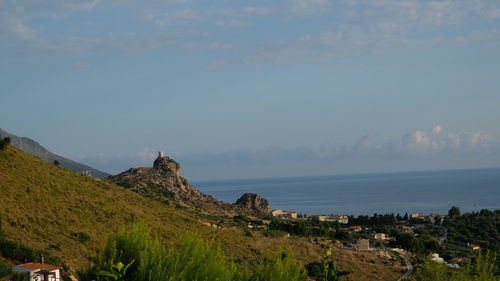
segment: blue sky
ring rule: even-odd
[[[15,134],[34,138],[54,152],[113,173],[133,166],[148,165],[159,149],[181,161],[185,176],[195,179],[238,178],[491,167],[500,167],[500,1],[474,0],[439,1],[298,0],[282,1],[245,0],[145,0],[92,0],[0,0],[0,94],[1,98],[0,127]]]

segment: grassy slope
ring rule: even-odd
[[[282,248],[291,249],[298,260],[304,263],[319,259],[322,252],[318,245],[311,243],[305,238],[269,238],[256,231],[251,238],[245,235],[243,230],[239,228],[214,229],[199,222],[208,220],[199,216],[191,210],[179,209],[165,205],[157,201],[147,199],[120,187],[88,176],[84,176],[46,162],[12,147],[8,147],[5,151],[0,151],[0,215],[2,219],[2,227],[7,237],[39,250],[45,251],[62,260],[73,269],[78,269],[88,263],[88,258],[95,254],[95,250],[101,248],[109,234],[121,227],[127,227],[138,221],[143,221],[167,243],[175,242],[188,232],[194,232],[203,237],[220,241],[228,256],[244,264],[251,263],[258,260],[258,256],[262,251]],[[351,280],[384,280],[373,275],[373,270],[367,274],[362,273],[367,266],[371,266],[368,261],[342,264],[343,257],[356,256],[356,252],[343,254],[340,250],[339,255],[340,266],[357,272],[351,275]],[[82,232],[91,237],[90,241],[82,242],[73,234]],[[397,276],[390,267],[376,269],[384,271],[389,275]]]
[[[251,250],[254,238],[245,236],[241,229],[228,228],[223,230],[213,228],[200,223],[201,218],[192,212],[167,206],[156,201],[147,199],[115,185],[61,168],[25,153],[10,146],[6,151],[0,151],[0,214],[4,231],[9,239],[18,241],[39,250],[44,250],[65,261],[65,263],[75,268],[86,262],[88,257],[93,255],[95,250],[101,247],[110,233],[123,226],[127,227],[137,221],[143,221],[153,229],[154,233],[160,236],[168,243],[174,242],[188,232],[194,232],[203,237],[214,238],[221,242],[229,256],[243,261],[256,260],[258,250]],[[82,232],[92,237],[90,241],[81,243],[74,234]]]

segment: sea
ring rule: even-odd
[[[418,212],[426,214],[432,213],[445,215],[452,206],[458,206],[463,213],[488,209],[492,210],[500,209],[500,168],[488,169],[412,172],[405,172],[378,174],[341,175],[327,176],[301,177],[257,179],[229,180],[196,182],[192,184],[205,193],[225,202],[233,203],[244,193],[256,193],[269,200],[272,209],[280,209],[309,215],[328,214],[364,215],[398,213],[404,215]]]

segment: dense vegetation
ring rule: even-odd
[[[189,236],[173,247],[167,249],[160,240],[152,237],[146,227],[142,224],[137,224],[128,232],[122,230],[110,237],[102,252],[97,258],[94,267],[79,273],[82,281],[96,280],[101,281],[121,280],[126,281],[153,281],[211,280],[228,281],[232,280],[267,281],[292,281],[307,280],[307,275],[305,269],[291,257],[290,253],[265,254],[252,272],[238,266],[226,258],[219,244],[212,241],[207,242],[200,238]]]
[[[344,241],[353,241],[353,234],[341,228],[340,224],[337,222],[333,222],[321,221],[316,217],[310,217],[306,219],[294,221],[281,219],[273,219],[269,225],[269,229],[275,231],[279,231],[291,234],[292,235],[304,237],[320,237],[328,239],[336,239]]]
[[[500,210],[492,211],[484,209],[479,212],[474,212],[470,214],[464,214],[459,216],[447,217],[444,221],[444,226],[447,226],[449,232],[448,237],[448,243],[466,248],[468,243],[480,246],[482,248],[491,250],[496,252],[500,252]]]
[[[5,137],[7,138],[0,139],[0,150],[4,150],[11,142],[11,139],[9,137]]]
[[[500,280],[500,269],[496,255],[488,251],[484,251],[478,255],[478,257],[470,264],[461,268],[460,270],[450,269],[443,263],[433,261],[430,256],[426,258],[424,262],[416,269],[415,278],[418,281],[496,281]]]

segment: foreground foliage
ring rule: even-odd
[[[189,236],[175,246],[168,248],[163,245],[161,241],[151,236],[145,224],[135,224],[129,232],[122,230],[109,238],[101,254],[96,258],[94,267],[80,272],[79,276],[81,281],[109,281],[113,280],[128,281],[168,281],[195,280],[219,280],[284,281],[307,280],[307,275],[302,266],[295,262],[289,253],[265,254],[257,266],[253,274],[239,267],[234,263],[227,260],[220,246],[212,241],[208,242],[195,236]]]
[[[454,270],[450,269],[444,264],[433,261],[430,256],[426,258],[425,262],[416,270],[415,277],[417,281],[500,281],[500,268],[495,254],[487,251],[480,253],[473,263],[464,267],[459,270]]]

